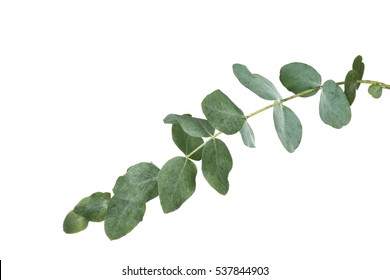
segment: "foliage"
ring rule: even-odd
[[[229,189],[228,176],[234,164],[227,145],[217,137],[223,133],[229,135],[240,133],[244,144],[251,148],[255,148],[255,135],[247,119],[273,107],[273,119],[276,132],[284,148],[291,153],[297,149],[302,139],[302,125],[297,115],[288,107],[284,103],[297,97],[310,97],[321,91],[319,99],[319,116],[325,124],[340,129],[351,121],[351,106],[356,97],[356,93],[362,83],[369,84],[368,91],[374,98],[380,98],[384,89],[390,89],[390,85],[370,80],[362,80],[365,67],[361,56],[357,56],[352,63],[352,69],[348,71],[343,82],[328,80],[323,83],[320,74],[311,66],[298,62],[289,63],[281,68],[279,78],[284,87],[295,95],[282,99],[281,95],[272,82],[260,75],[251,73],[245,65],[233,64],[233,73],[241,84],[261,98],[274,102],[267,106],[247,115],[225,94],[220,90],[215,90],[204,98],[201,105],[205,118],[197,118],[187,114],[169,114],[164,119],[164,123],[172,125],[172,138],[177,147],[183,152],[184,156],[177,156],[167,161],[160,169],[152,163],[143,162],[130,167],[123,176],[118,178],[113,189],[113,194],[98,192],[82,199],[67,215],[62,226],[65,233],[77,233],[87,228],[89,222],[104,222],[105,234],[112,240],[119,239],[134,229],[142,220],[146,210],[146,202],[158,197],[164,213],[170,213],[180,208],[195,192],[196,186],[197,167],[194,161],[201,161],[202,174],[211,187],[221,194],[226,195]],[[339,86],[344,85],[344,90]]]

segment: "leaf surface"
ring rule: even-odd
[[[124,175],[118,178],[113,189],[115,196],[122,199],[141,203],[145,203],[150,200],[158,196],[157,178],[159,171],[158,167],[151,163],[142,162],[130,167]]]
[[[132,200],[127,200],[115,195],[111,199],[109,205],[104,225],[105,232],[107,236],[110,240],[115,240],[120,238],[124,236],[133,230],[142,220],[146,210],[146,204]]]
[[[247,121],[245,121],[243,126],[240,131],[241,136],[244,144],[249,147],[251,148],[255,148],[255,137],[254,133],[252,129]]]
[[[202,102],[202,109],[207,119],[213,127],[222,132],[229,135],[233,134],[239,131],[242,127],[245,121],[245,117],[241,109],[238,108],[224,93],[219,90],[216,90],[210,94],[205,97]]]
[[[319,110],[320,116],[323,122],[335,128],[340,128],[346,125],[350,122],[351,118],[351,111],[349,102],[346,96],[340,87],[332,80],[328,80],[323,84],[321,93]]]
[[[293,62],[282,67],[280,71],[280,80],[283,85],[290,91],[296,94],[321,86],[321,77],[319,73],[315,69],[309,65],[302,63],[297,62]],[[312,96],[319,91],[316,91],[301,97],[307,97]]]
[[[195,164],[190,160],[184,157],[176,157],[169,160],[161,169],[158,176],[158,189],[160,201],[164,213],[172,212],[176,210],[194,193],[196,184],[195,181],[197,170]]]
[[[345,80],[344,91],[346,96],[351,106],[354,101],[356,96],[357,87],[358,85],[357,80],[359,79],[359,75],[357,71],[353,70],[350,70],[347,74]]]
[[[287,151],[291,153],[294,152],[299,145],[301,141],[302,135],[302,126],[300,120],[290,108],[281,104],[274,106],[273,113],[274,125],[278,136],[282,144]]]
[[[190,154],[193,151],[204,143],[203,139],[199,137],[193,137],[187,134],[182,128],[179,124],[173,124],[172,127],[172,138],[177,147],[186,155]],[[200,160],[202,156],[202,149],[200,149],[200,150],[193,154],[190,158],[194,160]]]
[[[282,98],[280,94],[275,87],[269,80],[262,76],[257,74],[252,74],[246,66],[241,64],[233,64],[233,71],[235,75],[242,85],[250,90],[260,97],[266,100],[277,100]]]
[[[214,139],[207,142],[204,147],[203,151],[202,162],[202,171],[205,178],[210,185],[218,192],[223,195],[227,193],[229,189],[229,185],[228,176],[231,170],[233,165],[232,158],[228,149],[224,142],[218,139]]]
[[[84,198],[75,206],[74,211],[76,214],[85,217],[88,221],[99,222],[103,221],[105,219],[111,194],[109,193],[96,192],[90,196]]]
[[[368,87],[368,91],[371,96],[375,98],[380,98],[382,94],[382,87],[380,85],[376,84],[373,84]]]
[[[213,135],[215,130],[206,119],[195,118],[189,115],[184,115],[170,114],[164,118],[164,123],[173,124],[179,123],[180,125],[187,134],[194,137],[209,137]]]
[[[63,225],[63,231],[68,234],[70,234],[77,233],[86,229],[88,225],[88,220],[84,217],[77,214],[72,210],[67,215],[64,220]]]

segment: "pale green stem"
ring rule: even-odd
[[[207,142],[216,138],[223,133],[221,132],[219,132],[217,133],[212,136],[205,142],[199,146],[190,153],[187,156],[186,154],[186,158],[189,158],[198,151],[204,147]]]
[[[321,89],[321,86],[320,86],[302,92],[297,94],[292,95],[286,98],[278,100],[273,103],[266,106],[246,116],[245,115],[245,119],[248,119],[260,113],[278,105],[298,97],[301,97],[308,94],[312,93]],[[188,158],[189,158],[198,151],[203,148],[208,141],[213,140],[223,133],[219,132],[212,136],[206,141],[186,156]],[[382,87],[383,88],[390,89],[390,85],[381,82],[370,80],[358,80],[357,83],[372,84],[376,84]],[[345,84],[345,82],[338,82],[337,85],[341,85]]]

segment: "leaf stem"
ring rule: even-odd
[[[186,156],[187,159],[191,157],[194,154],[205,146],[205,144],[211,140],[213,140],[218,137],[218,136],[222,134],[222,132],[218,132],[212,136],[206,141],[195,149],[190,153],[187,155]]]
[[[381,82],[370,80],[359,80],[356,82],[361,83],[369,84],[373,85],[371,84],[376,84],[382,87],[383,88],[390,89],[390,85],[388,84],[383,83]]]
[[[260,113],[278,105],[293,99],[304,96],[308,94],[312,93],[321,89],[321,86],[319,86],[290,96],[286,98],[278,100],[273,103],[266,106],[245,116],[245,119],[248,119]],[[198,151],[203,148],[208,141],[213,140],[223,133],[222,132],[218,132],[212,136],[201,145],[187,155],[186,154],[186,158],[190,158],[192,155]],[[390,85],[381,82],[370,80],[358,80],[357,83],[372,84],[376,84],[382,87],[383,88],[390,89]],[[337,82],[336,85],[341,85],[345,84],[345,81],[341,82]]]

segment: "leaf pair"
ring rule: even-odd
[[[172,124],[172,139],[178,147],[187,157],[175,157],[166,162],[159,173],[158,178],[158,189],[161,205],[164,212],[167,213],[177,210],[195,191],[197,170],[196,166],[190,159],[202,160],[202,172],[205,178],[211,186],[221,194],[227,194],[229,187],[228,176],[232,168],[232,158],[228,149],[224,142],[214,137],[211,133],[216,129],[226,134],[233,134],[242,130],[246,121],[243,113],[221,90],[216,90],[204,98],[202,102],[202,110],[208,120],[195,118],[189,115],[181,115],[169,114],[163,122]],[[247,124],[242,133],[246,137],[249,132]],[[206,137],[210,137],[205,144],[201,137]],[[201,129],[198,127],[202,127],[202,133],[198,133]]]
[[[171,159],[165,163],[158,175],[158,189],[160,201],[163,211],[167,213],[177,210],[195,192],[197,169],[195,164],[188,158],[179,156]],[[228,176],[232,166],[232,159],[227,147],[220,139],[212,139],[206,143],[203,149],[202,162],[202,171],[205,178],[213,188],[222,194],[227,194],[229,185]]]
[[[233,64],[233,71],[238,80],[246,87],[260,97],[267,100],[277,100],[274,109],[273,116],[275,129],[280,140],[286,150],[293,153],[300,143],[302,135],[302,126],[299,119],[291,109],[281,104],[281,96],[274,85],[267,79],[257,74],[252,74],[245,65],[238,64]],[[291,91],[298,93],[304,90],[310,89],[313,85],[317,86],[318,80],[318,73],[314,71],[314,75],[310,66],[296,63],[282,67],[280,76],[282,83]],[[241,132],[244,143],[248,146],[253,147],[254,145],[254,135],[252,130],[246,122],[245,123],[240,132]]]
[[[76,233],[86,229],[90,221],[95,222],[100,222],[105,220],[107,213],[108,206],[110,201],[110,193],[97,192],[89,196],[84,198],[75,206],[73,210],[69,212],[64,220],[63,227],[64,232],[69,233]]]

